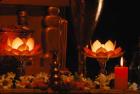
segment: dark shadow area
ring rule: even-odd
[[[126,61],[126,65],[129,66],[132,60],[133,54],[136,49],[136,45],[138,44],[137,39],[138,41],[138,36],[140,36],[138,22],[139,15],[138,17],[138,7],[137,5],[138,3],[134,1],[124,0],[104,0],[104,5],[103,10],[96,29],[93,35],[92,40],[94,41],[97,39],[104,43],[108,40],[116,41],[117,45],[116,44],[117,48],[119,46],[123,48],[124,52],[123,58],[124,57]],[[78,62],[77,59],[77,55],[75,39],[72,32],[73,31],[73,24],[71,15],[71,10],[69,7],[67,12],[66,12],[69,23],[68,40],[68,52],[67,65],[72,72],[76,72],[78,65],[77,67]],[[88,76],[94,77],[93,76],[93,75],[96,76],[99,70],[99,67],[96,60],[87,58],[87,68]],[[106,68],[110,73],[111,69],[113,73],[113,67],[120,64],[119,63],[120,58],[116,58],[116,59],[109,60],[107,64],[107,68]]]

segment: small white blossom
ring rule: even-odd
[[[131,85],[130,83],[129,90],[138,90],[138,85],[136,83],[132,83]]]
[[[109,84],[112,79],[114,79],[114,74],[112,73],[108,75],[102,74],[103,73],[99,74],[96,78],[94,82],[95,84],[100,86],[100,89],[105,89],[106,90],[110,89]]]

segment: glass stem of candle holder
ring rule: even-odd
[[[98,64],[99,62],[100,69],[100,73],[106,74],[106,65],[108,58],[97,58]]]

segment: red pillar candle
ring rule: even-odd
[[[120,61],[120,65],[122,66],[118,67],[115,67],[115,89],[127,89],[128,87],[128,67],[124,67],[123,64],[123,58],[121,57]]]

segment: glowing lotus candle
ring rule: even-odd
[[[25,39],[22,40],[21,38],[17,37],[16,38],[12,40],[8,39],[7,42],[8,46],[12,48],[13,49],[15,49],[21,51],[26,51],[26,50],[30,51],[34,49],[34,44],[35,46],[34,39],[33,38],[29,38]]]
[[[120,65],[122,66],[118,67],[115,67],[115,89],[127,89],[128,87],[128,67],[124,67],[123,64],[123,57],[121,57],[120,61]]]

